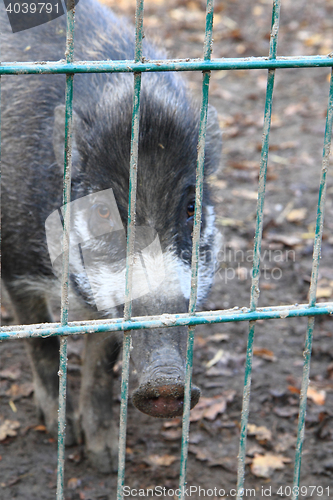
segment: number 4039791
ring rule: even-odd
[[[299,486],[301,487],[295,486],[294,487],[288,486],[280,486],[276,493],[282,497],[289,497],[293,494],[302,497],[307,496],[305,497],[310,498],[314,496],[319,497],[323,496],[325,498],[330,498],[330,487],[316,486]]]
[[[28,14],[26,13],[33,14],[37,13],[39,14],[44,12],[50,14],[53,12],[59,14],[59,4],[57,3],[54,4],[50,3],[9,3],[7,7],[6,6],[6,11],[11,14]]]

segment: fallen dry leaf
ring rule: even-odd
[[[17,380],[21,375],[21,371],[17,366],[13,366],[6,369],[0,371],[0,378],[3,378],[13,380]]]
[[[327,371],[328,379],[332,380],[333,378],[333,363],[330,363],[327,367]]]
[[[164,439],[168,441],[173,441],[181,439],[182,434],[182,430],[180,429],[170,429],[166,431],[162,431],[161,434]]]
[[[302,243],[302,239],[298,237],[293,235],[291,235],[271,234],[267,234],[266,239],[269,241],[282,243],[286,246],[288,246],[292,247],[301,243]]]
[[[315,238],[315,232],[306,232],[301,234],[301,238],[304,240],[308,240],[309,239],[311,240]]]
[[[248,435],[253,435],[257,439],[260,444],[264,444],[268,441],[271,441],[272,437],[272,434],[270,430],[263,426],[257,426],[254,424],[248,424],[247,431],[248,431]]]
[[[71,461],[77,464],[79,464],[83,459],[83,454],[82,450],[79,450],[74,453],[69,455],[68,458]]]
[[[189,451],[190,453],[194,453],[197,459],[201,461],[208,461],[210,458],[211,460],[211,453],[205,449],[202,448],[198,446],[192,445],[189,446]]]
[[[199,349],[203,347],[207,344],[208,339],[203,337],[199,335],[196,335],[194,339],[194,347]]]
[[[274,450],[279,453],[284,452],[290,448],[295,446],[296,442],[296,436],[291,435],[293,434],[285,433],[287,434],[278,435],[278,443],[274,446]]]
[[[318,391],[312,387],[308,387],[307,394],[307,398],[312,400],[316,405],[325,405],[326,393],[324,390],[320,390]]]
[[[28,382],[26,383],[20,384],[20,385],[15,383],[11,385],[10,390],[9,388],[6,392],[6,396],[10,397],[14,401],[21,398],[22,397],[29,397],[32,393],[34,390],[33,384]]]
[[[236,462],[236,458],[233,458],[225,456],[215,456],[209,449],[190,444],[188,451],[191,453],[195,454],[196,459],[200,461],[208,462],[208,467],[213,467],[220,466],[229,471],[235,474],[237,467]]]
[[[328,298],[332,296],[333,290],[331,287],[318,287],[316,291],[316,298]]]
[[[10,399],[8,403],[11,409],[14,413],[17,413],[17,408],[15,404],[12,400],[11,401]]]
[[[274,471],[278,469],[283,469],[285,463],[289,463],[293,460],[287,457],[283,457],[282,455],[276,455],[269,453],[264,455],[255,454],[251,466],[251,471],[255,476],[265,478],[269,478]]]
[[[163,423],[163,427],[164,429],[168,429],[172,427],[177,427],[181,425],[182,421],[182,419],[180,418],[174,418],[174,419],[166,421]]]
[[[20,428],[20,423],[17,421],[5,420],[0,426],[0,442],[4,440],[8,437],[13,437],[17,435],[16,429]]]
[[[232,161],[228,162],[228,166],[229,166],[234,169],[241,170],[251,170],[256,169],[254,170],[259,170],[259,164],[257,161],[253,161],[250,160],[246,161]],[[246,191],[248,190],[243,190]]]
[[[290,392],[294,394],[300,394],[300,389],[297,387],[290,385],[287,387]]]
[[[1,317],[2,319],[6,320],[11,319],[12,315],[11,314],[4,305],[1,305],[0,311]]]
[[[81,485],[81,480],[77,478],[73,477],[68,480],[67,485],[68,488],[73,490],[77,488],[77,487]]]
[[[246,452],[246,456],[249,457],[253,457],[257,454],[263,454],[265,453],[265,449],[257,443],[252,444],[254,445],[251,444],[247,450]],[[248,462],[251,463],[251,462],[252,461]]]
[[[299,411],[298,407],[292,407],[286,406],[284,407],[277,407],[273,408],[274,413],[281,417],[288,418],[293,416],[298,415]]]
[[[156,466],[169,466],[177,460],[176,456],[166,454],[161,456],[156,454],[152,454],[147,457],[144,461],[149,465]]]
[[[273,154],[270,155],[270,160],[274,163],[282,165],[289,165],[290,162],[289,159],[279,155]]]
[[[208,336],[207,339],[208,341],[217,342],[226,341],[230,339],[230,335],[226,333],[215,333],[215,334]]]
[[[276,357],[274,355],[273,351],[266,349],[267,348],[254,347],[253,352],[254,355],[262,358],[266,360],[275,362],[276,361]]]
[[[224,354],[224,350],[220,349],[221,350],[218,350],[212,359],[206,363],[206,367],[209,368],[213,366],[222,358]]]
[[[287,215],[286,217],[287,221],[292,222],[298,222],[302,221],[306,218],[307,214],[307,210],[304,206],[303,208],[295,209],[291,210]]]
[[[233,370],[225,367],[212,367],[206,372],[206,376],[209,377],[232,377],[234,373]]]
[[[239,280],[242,281],[246,281],[249,275],[248,269],[244,267],[238,267],[236,270],[236,274]]]
[[[215,176],[210,176],[208,179],[209,185],[210,183],[213,187],[214,186],[219,189],[226,189],[227,187],[227,181],[215,178],[217,177]]]
[[[295,113],[303,112],[305,111],[305,107],[303,103],[294,103],[296,104],[291,104],[285,108],[284,112],[285,116],[291,116],[297,114]]]
[[[262,282],[260,288],[264,290],[272,290],[277,288],[277,285],[272,283]]]
[[[34,426],[33,429],[34,430],[38,432],[47,432],[46,426],[42,424],[36,426]]]
[[[256,191],[252,191],[245,189],[239,189],[237,190],[232,190],[232,195],[238,197],[243,198],[249,200],[257,200],[258,194]]]
[[[211,398],[206,398],[202,397],[199,402],[191,412],[190,415],[190,421],[195,422],[205,418],[209,420],[214,420],[217,416],[225,411],[228,402],[232,401],[235,395],[235,391],[229,390],[230,391],[225,391],[222,395],[218,395]]]
[[[217,217],[217,223],[225,227],[242,227],[244,226],[244,222],[242,220],[232,219],[234,218],[221,217]]]
[[[325,404],[326,394],[325,390],[319,390],[319,391],[312,387],[308,387],[307,394],[307,398],[312,400],[316,405],[323,405]],[[300,389],[294,386],[289,385],[288,388],[289,391],[294,394],[300,394]]]

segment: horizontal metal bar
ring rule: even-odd
[[[66,326],[62,326],[58,323],[13,326],[0,328],[0,340],[9,339],[35,337],[45,337],[59,335],[65,335],[133,330],[161,328],[180,326],[191,326],[205,324],[225,323],[239,321],[256,321],[262,319],[281,319],[295,317],[306,317],[333,314],[333,302],[319,303],[312,307],[306,304],[258,308],[255,312],[247,308],[236,308],[229,310],[208,311],[197,313],[191,315],[187,313],[181,314],[164,314],[160,316],[135,317],[128,321],[124,321],[121,319],[114,319],[78,322],[71,322]]]
[[[7,74],[41,74],[86,73],[125,72],[197,71],[253,69],[297,68],[316,67],[333,67],[333,55],[325,56],[279,57],[275,59],[269,59],[265,57],[239,58],[228,58],[208,60],[195,59],[154,61],[137,63],[133,61],[89,61],[75,62],[71,64],[64,61],[50,62],[3,62],[0,68],[0,75]]]

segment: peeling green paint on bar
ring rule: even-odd
[[[323,157],[318,200],[316,225],[313,254],[313,259],[311,281],[309,295],[309,306],[312,307],[316,305],[316,295],[318,276],[320,257],[322,237],[324,217],[324,205],[325,205],[327,173],[329,164],[329,159],[331,147],[331,142],[333,118],[333,70],[331,73],[329,98],[327,111],[323,151]],[[292,500],[298,500],[299,496],[299,489],[302,449],[305,431],[305,423],[307,399],[307,394],[309,382],[310,368],[314,323],[315,317],[309,317],[305,343],[305,348],[303,354],[304,359],[302,381],[300,397],[300,405],[298,423],[298,431],[295,456],[294,477],[293,481]]]
[[[321,67],[333,67],[333,57],[329,55],[327,56],[317,56],[279,57],[275,59],[269,59],[265,57],[233,58],[228,58],[207,60],[197,59],[152,61],[148,62],[120,61],[84,61],[71,63],[61,62],[41,62],[31,63],[11,62],[3,63],[0,67],[0,75],[5,74],[40,74],[63,73],[93,73],[116,72],[140,72],[183,71],[200,71],[252,69],[304,68]]]
[[[73,103],[73,74],[66,74],[66,80],[65,103],[65,138],[64,169],[63,192],[63,221],[64,219],[62,246],[62,265],[61,288],[61,326],[67,326],[68,322],[69,298],[68,299],[69,283],[69,276],[70,214],[71,176],[72,154],[72,125]],[[58,447],[57,470],[57,500],[64,500],[64,472],[65,450],[66,416],[66,395],[67,373],[67,337],[62,337],[60,341],[59,366],[59,398],[58,421]],[[67,16],[66,47],[66,63],[72,63],[74,52],[74,0],[69,0]]]
[[[261,246],[263,225],[264,209],[269,143],[273,96],[275,69],[269,69],[268,72],[263,133],[259,177],[257,211],[255,235],[251,291],[250,302],[250,311],[255,311],[257,307],[260,293],[259,287]],[[250,401],[252,368],[253,350],[255,327],[255,322],[250,322],[246,358],[244,383],[239,450],[237,468],[237,500],[241,500],[243,496],[244,484],[247,431]],[[273,5],[269,55],[269,59],[276,59],[281,0],[274,0]]]
[[[192,251],[191,274],[191,289],[189,303],[189,313],[194,314],[196,309],[198,280],[200,234],[202,211],[202,203],[206,136],[210,72],[203,72],[202,97],[200,116],[196,178],[195,205]],[[179,499],[183,500],[185,495],[186,476],[189,436],[191,393],[191,389],[193,358],[194,326],[188,328],[184,397],[184,404],[182,422],[182,437],[180,462],[179,495]],[[212,49],[213,20],[214,0],[207,0],[206,13],[206,21],[204,45],[204,60],[210,60]]]
[[[1,327],[0,332],[0,340],[36,337],[42,337],[85,334],[88,333],[100,333],[133,330],[163,328],[182,326],[209,325],[207,324],[225,323],[239,321],[250,321],[265,320],[328,315],[333,315],[333,302],[327,302],[318,304],[312,308],[307,305],[297,305],[259,308],[251,312],[248,308],[201,312],[194,315],[184,314],[169,314],[158,317],[137,317],[125,322],[121,319],[116,319],[100,320],[81,322],[72,322],[65,326],[61,326],[60,323],[12,326]]]
[[[135,71],[134,76],[134,88],[131,135],[130,163],[129,184],[129,197],[128,214],[127,235],[125,289],[124,323],[131,319],[132,305],[131,299],[132,293],[133,269],[134,259],[136,204],[137,176],[139,133],[140,109],[141,73]],[[131,332],[125,329],[123,343],[123,357],[121,387],[121,400],[119,434],[118,474],[117,485],[117,500],[123,499],[123,491],[125,475],[126,441],[127,419],[128,393]],[[140,63],[142,56],[143,22],[144,3],[143,0],[137,0],[136,5],[136,22],[135,45],[135,63]]]
[[[0,76],[0,207],[2,206],[1,203],[1,194],[2,190],[1,185],[2,169],[1,156],[1,108],[1,73]],[[0,219],[0,249],[1,247],[2,232],[1,221],[1,217]],[[0,307],[2,303],[2,286],[0,286]],[[1,259],[0,257],[0,281],[1,279]],[[0,318],[0,328],[1,326],[1,316]],[[0,48],[0,57],[1,55],[1,46]],[[0,68],[1,66],[2,62],[0,60]]]

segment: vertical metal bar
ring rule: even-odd
[[[202,201],[204,172],[205,150],[208,104],[209,83],[210,79],[210,72],[203,72],[202,97],[200,116],[198,147],[196,178],[196,185],[195,208],[193,234],[191,270],[191,290],[189,304],[189,313],[194,315],[196,307],[198,282],[198,276],[200,253],[200,233],[202,210]],[[184,500],[186,479],[186,472],[188,452],[191,394],[191,386],[193,359],[194,327],[190,327],[188,331],[185,380],[184,397],[184,404],[182,424],[182,438],[179,489],[180,489],[179,498]],[[204,47],[204,60],[210,60],[212,48],[213,18],[214,0],[207,0],[206,13],[206,21]]]
[[[61,290],[61,325],[67,325],[68,321],[69,301],[68,297],[69,283],[69,255],[70,233],[70,207],[71,185],[72,143],[72,124],[73,102],[73,84],[74,74],[68,74],[66,78],[65,109],[65,142],[64,165],[63,198],[63,215],[64,223],[62,245],[62,267]],[[61,337],[60,342],[59,371],[59,401],[58,424],[58,453],[57,476],[57,500],[64,500],[64,472],[65,450],[66,408],[67,359],[67,337]],[[74,0],[68,0],[66,43],[66,62],[70,63],[73,62],[74,48]]]
[[[124,321],[130,320],[132,305],[131,301],[134,255],[135,231],[136,203],[137,177],[139,135],[140,105],[141,73],[134,73],[134,88],[131,139],[130,167],[129,184],[129,198],[128,213],[127,236],[126,271],[125,286],[125,296]],[[123,490],[125,474],[126,436],[127,416],[128,394],[129,366],[131,335],[130,331],[125,331],[123,342],[123,358],[121,388],[121,399],[119,437],[118,471],[117,494],[117,500],[123,499]],[[136,24],[135,47],[135,62],[140,62],[142,57],[143,22],[144,4],[144,0],[137,0],[136,5]]]
[[[1,215],[2,199],[1,201],[2,186],[1,182],[2,176],[2,172],[1,151],[1,101],[1,74],[0,77],[0,247],[1,249],[2,233],[2,228],[1,223],[2,219]],[[1,271],[2,267],[1,258],[1,251],[0,253],[0,307],[1,309],[2,301],[2,295],[1,276]],[[0,327],[1,325],[1,319],[2,319],[0,314]],[[1,46],[0,48],[0,58],[1,56]],[[0,64],[1,66],[1,62],[0,60]],[[1,36],[1,31],[0,34]]]
[[[333,118],[333,69],[331,73],[329,98],[327,112],[323,151],[323,157],[319,193],[313,254],[313,262],[309,295],[309,304],[312,308],[315,304],[321,247],[324,217],[324,208],[326,193],[326,180],[331,146],[331,142]],[[298,423],[298,431],[295,456],[295,463],[293,483],[292,500],[297,500],[299,496],[298,492],[300,476],[302,449],[304,439],[307,398],[307,394],[309,382],[310,366],[314,321],[315,317],[309,317],[304,351],[303,354],[304,360],[302,381],[300,397],[300,405]]]
[[[263,218],[263,212],[265,196],[269,142],[273,97],[275,70],[269,70],[267,82],[264,122],[261,156],[258,189],[257,214],[256,223],[252,277],[250,305],[250,310],[254,311],[257,306],[260,292],[259,287],[261,242],[262,240]],[[237,471],[237,500],[241,500],[243,494],[247,432],[250,398],[252,366],[254,334],[255,328],[255,322],[250,322],[245,369],[243,400],[241,420],[240,440],[239,449]],[[272,20],[270,40],[269,59],[276,59],[281,0],[273,0]]]

